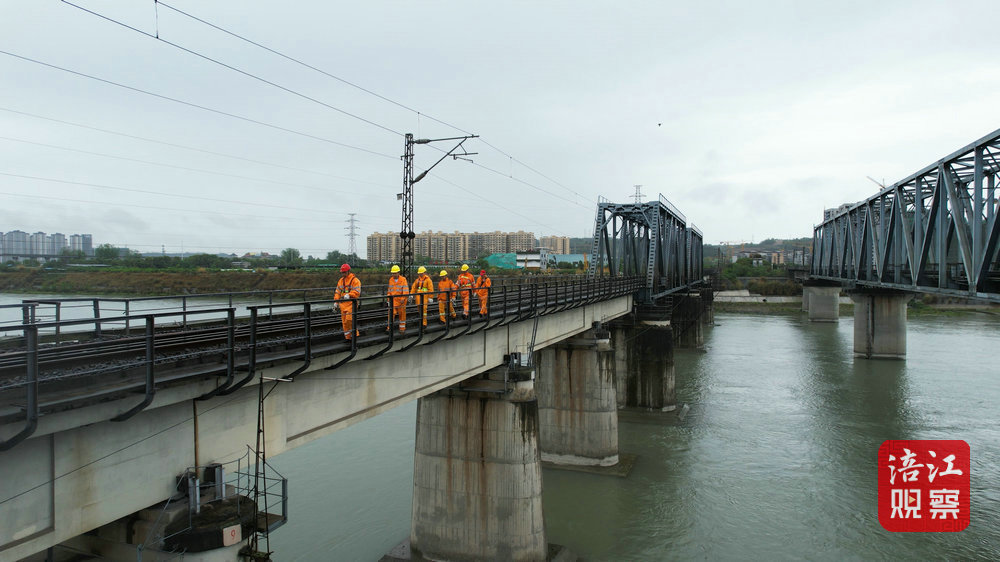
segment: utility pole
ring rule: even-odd
[[[401,241],[400,264],[403,274],[408,280],[412,280],[411,272],[414,259],[413,242],[415,237],[414,222],[413,185],[421,180],[435,167],[450,155],[455,159],[471,160],[465,157],[474,155],[478,153],[469,153],[463,148],[461,153],[456,152],[467,139],[479,137],[474,135],[436,139],[414,139],[413,133],[406,133],[405,138],[405,149],[402,157],[404,164],[403,193],[397,194],[397,199],[402,200],[402,224],[400,234]],[[454,147],[443,155],[439,160],[415,177],[413,175],[414,145],[443,141],[455,141],[459,141]]]
[[[640,204],[642,202],[642,198],[646,196],[641,193],[642,184],[638,184],[634,185],[635,189],[635,194],[633,195],[636,204]]]
[[[348,213],[349,217],[345,222],[350,224],[344,229],[349,231],[347,235],[349,240],[348,262],[356,261],[356,239],[357,235],[356,230],[356,225],[358,221],[355,219],[356,213]],[[356,265],[356,263],[351,263],[351,265]]]

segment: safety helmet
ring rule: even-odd
[[[397,265],[393,265],[391,268],[391,273],[399,273],[400,271],[400,267]]]
[[[480,275],[485,275],[486,273],[486,271],[484,270],[480,270]]]
[[[349,264],[345,263],[340,267],[340,271],[343,273],[349,272],[350,270],[351,269]]]
[[[421,266],[417,269],[417,273],[420,274],[427,272],[426,271],[426,267],[422,266]]]
[[[446,277],[448,274],[446,270],[441,270],[439,274],[439,277]]]
[[[463,264],[461,267],[461,270],[464,271],[468,271],[469,267],[467,264]]]

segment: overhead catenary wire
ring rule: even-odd
[[[143,164],[214,175],[252,181],[295,187],[327,193],[353,194],[353,191],[340,190],[326,187],[321,187],[264,178],[240,175],[217,171],[183,166],[116,155],[32,141],[25,139],[4,136],[0,135],[0,139],[15,142],[59,150]],[[375,184],[385,188],[395,187],[381,184]]]
[[[224,116],[318,141],[392,160],[397,160],[396,156],[391,155],[337,141],[324,137],[247,117],[161,94],[68,68],[4,50],[0,50],[0,54],[56,70],[146,95],[208,112]]]
[[[284,131],[367,152],[389,159],[396,160],[395,156],[377,152],[324,138],[264,122],[178,99],[151,92],[102,78],[5,51],[0,51],[0,54],[5,54],[19,59],[113,85],[200,109],[243,120]],[[548,228],[552,228],[548,224],[534,220],[523,214],[498,204],[494,201],[480,195],[474,191],[466,189],[453,182],[447,182],[477,198],[526,219],[530,222]],[[515,179],[521,183],[539,189],[549,195],[565,200],[566,199],[550,192],[521,179]],[[511,177],[503,173],[485,166],[479,166],[504,177]]]
[[[173,6],[160,0],[159,5],[216,30],[296,64],[375,97],[400,108],[413,113],[418,116],[418,123],[420,116],[468,135],[474,134],[466,129],[440,119],[376,92],[370,89],[275,49],[247,37]],[[480,142],[532,172],[556,185],[590,204],[592,200],[584,196],[480,137]],[[505,174],[498,172],[502,176],[508,177],[528,186],[544,191],[543,189],[527,181],[514,178],[513,174]],[[148,35],[140,30],[135,30]]]
[[[382,186],[380,184],[354,178],[350,178],[315,170],[291,166],[214,151],[131,134],[50,117],[0,106],[0,110],[15,114],[39,119],[103,133],[181,149],[277,168],[322,176],[347,181]]]
[[[140,34],[144,36],[161,42],[187,53],[213,63],[301,98],[312,102],[352,118],[399,136],[403,136],[403,133],[380,124],[287,87],[198,52],[167,40],[160,37],[159,31],[154,35],[133,26],[65,0],[61,0],[63,3],[105,20],[109,22]]]
[[[326,214],[328,210],[321,208],[313,208],[293,207],[267,203],[260,203],[237,200],[206,197],[187,194],[174,193],[93,183],[37,176],[18,174],[0,171],[0,176],[87,187],[98,189],[145,194],[188,200],[197,200],[221,203],[279,209]]]
[[[118,206],[149,209],[161,211],[174,211],[187,214],[193,213],[217,216],[229,216],[233,217],[287,221],[302,221],[302,217],[291,217],[267,215],[258,215],[211,210],[204,210],[188,208],[173,208],[160,206],[144,205],[114,201],[98,201],[82,199],[27,194],[11,192],[0,192],[0,195],[23,198],[47,200],[63,202],[85,203],[106,206]],[[341,222],[337,220],[311,219],[315,222],[335,224]]]

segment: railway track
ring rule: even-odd
[[[355,320],[361,335],[350,342],[344,339],[339,311],[332,299],[247,306],[248,316],[237,317],[234,307],[141,314],[123,318],[83,319],[5,327],[7,338],[0,350],[0,424],[26,419],[26,431],[41,415],[138,394],[143,396],[137,407],[115,418],[127,419],[150,404],[157,390],[197,380],[216,379],[216,387],[201,398],[228,394],[251,382],[261,366],[298,361],[301,365],[290,377],[304,371],[314,357],[348,353],[333,369],[355,358],[360,349],[376,347],[369,358],[496,328],[507,324],[633,293],[640,285],[635,278],[591,279],[579,277],[553,280],[499,280],[490,291],[489,315],[462,320],[459,303],[459,319],[440,324],[436,302],[428,305],[428,327],[422,328],[417,304],[408,305],[405,340],[398,331],[388,331],[388,298],[380,295],[356,299]],[[62,333],[61,337],[72,341],[45,341],[44,332],[88,325],[95,327],[90,332]],[[99,329],[101,325],[125,322],[142,328]],[[20,337],[9,337],[19,331]]]

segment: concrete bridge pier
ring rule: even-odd
[[[677,345],[681,348],[700,349],[704,347],[704,323],[702,318],[705,311],[705,302],[699,293],[691,293],[685,295],[675,296],[669,323],[672,328]]]
[[[633,338],[629,341],[631,357],[626,399],[626,406],[672,411],[677,407],[675,386],[674,341],[673,331],[668,318],[662,314],[644,313],[640,311],[638,315],[638,323]]]
[[[490,372],[486,379],[467,381],[418,399],[410,551],[413,560],[545,560],[547,548],[542,507],[542,479],[538,434],[538,407],[533,380],[509,383],[507,393],[503,381],[504,368]]]
[[[842,287],[838,284],[833,285],[827,284],[803,284],[803,302],[808,304],[809,320],[815,322],[837,322],[839,318],[839,297]]]
[[[556,464],[582,466],[613,466],[619,464],[617,397],[615,374],[615,356],[610,344],[610,333],[604,329],[592,329],[577,336],[538,351],[538,377],[537,382],[540,442],[543,460]]]
[[[706,288],[700,290],[700,297],[702,305],[702,320],[704,325],[710,326],[714,325],[714,291],[710,288]]]
[[[854,357],[885,359],[905,359],[906,351],[906,306],[912,295],[904,292],[891,290],[856,290],[849,295],[854,303]]]

